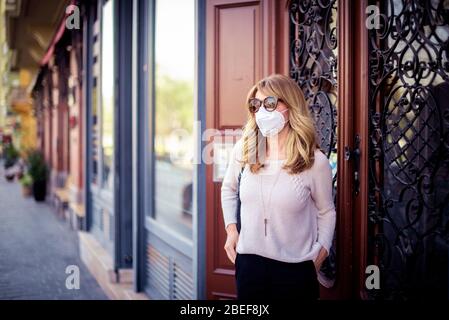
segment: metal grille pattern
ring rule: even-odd
[[[368,246],[370,263],[379,265],[381,273],[381,290],[372,293],[373,298],[397,299],[448,298],[449,206],[449,59],[449,8],[446,1],[432,0],[392,0],[383,2],[385,6],[378,9],[384,14],[380,28],[369,30],[369,68],[370,145],[369,156],[370,161]]]
[[[193,279],[191,273],[186,272],[181,265],[177,262],[175,258],[164,254],[149,243],[147,245],[147,287],[149,296],[154,296],[161,299],[180,300],[192,300],[194,289]]]
[[[301,88],[314,118],[317,135],[321,150],[327,155],[333,168],[334,184],[334,189],[336,193],[337,137],[337,21],[337,0],[300,0],[289,2],[290,24],[290,40],[291,46],[290,75],[298,84]],[[333,246],[329,257],[323,264],[320,274],[320,282],[327,286],[332,286],[335,278],[336,264],[336,257],[335,246]]]

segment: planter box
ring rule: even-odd
[[[45,181],[35,181],[33,184],[33,194],[35,201],[36,201],[40,202],[45,201],[47,188],[47,182]]]
[[[25,197],[30,197],[32,193],[32,191],[31,187],[26,187],[22,186],[22,195]]]

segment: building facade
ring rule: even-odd
[[[8,135],[11,135],[15,146],[21,150],[22,154],[31,149],[35,148],[37,144],[36,135],[37,127],[31,94],[38,71],[40,60],[48,47],[50,35],[55,27],[55,20],[60,20],[60,12],[66,7],[64,1],[50,0],[45,0],[38,3],[26,0],[2,0],[1,22],[2,46],[2,58],[3,70],[2,75],[3,97],[5,99],[2,112],[7,117],[4,127]],[[52,10],[48,11],[49,6]]]
[[[7,43],[6,38],[6,25],[5,12],[6,10],[5,1],[0,1],[0,72],[1,76],[0,83],[0,133],[0,141],[2,141],[2,137],[4,133],[6,123],[7,107],[7,102],[6,104],[9,88],[9,77],[8,79],[9,71],[9,52]],[[1,155],[1,149],[0,152]]]
[[[72,11],[63,17],[42,63],[33,93],[38,111],[38,128],[40,145],[52,167],[51,197],[74,227],[80,229],[80,249],[84,260],[109,295],[115,298],[139,298],[138,291],[153,299],[227,299],[235,297],[234,270],[223,249],[226,236],[220,206],[220,187],[228,153],[238,137],[247,115],[243,106],[247,91],[259,79],[275,72],[291,76],[303,90],[316,124],[318,139],[333,168],[337,223],[334,247],[319,273],[322,298],[392,299],[434,297],[448,297],[448,256],[449,178],[448,174],[449,118],[444,98],[448,93],[449,8],[445,1],[389,1],[382,2],[339,0],[320,1],[166,0],[108,0],[71,2],[80,10],[80,29],[68,29],[65,24]],[[378,266],[381,276],[381,289],[369,290],[365,284],[368,266]]]

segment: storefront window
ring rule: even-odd
[[[102,22],[102,40],[101,61],[102,65],[101,74],[101,131],[102,181],[102,187],[112,190],[113,186],[113,173],[114,133],[114,46],[114,40],[113,5],[113,0],[109,0],[104,4]]]
[[[188,239],[192,239],[192,193],[193,171],[192,158],[194,146],[193,131],[194,109],[194,93],[195,35],[194,31],[195,13],[194,0],[165,0],[156,2],[155,59],[155,133],[154,141],[155,151],[155,211],[153,215],[156,221],[168,227]]]

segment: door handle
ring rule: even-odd
[[[360,153],[361,155],[360,146],[360,135],[356,134],[354,143],[354,147],[351,151],[350,147],[346,146],[344,148],[344,157],[346,161],[352,160],[353,166],[353,191],[356,196],[359,194],[360,190]]]

